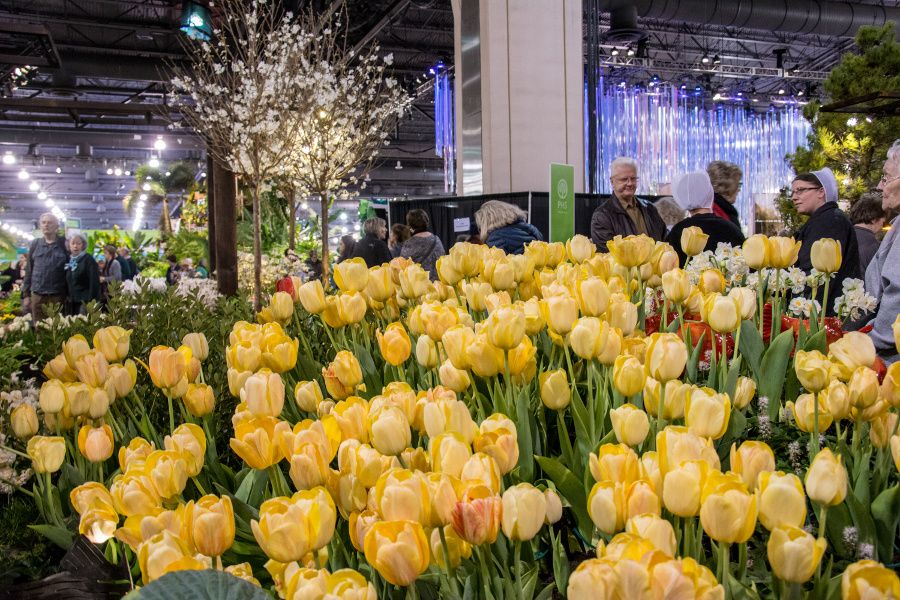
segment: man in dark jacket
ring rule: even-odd
[[[67,285],[65,267],[69,259],[69,255],[64,238],[58,236],[59,222],[56,216],[51,213],[44,213],[38,221],[43,237],[33,241],[29,249],[29,257],[23,282],[22,295],[24,308],[31,311],[34,322],[44,319],[45,314],[44,305],[52,303],[62,305],[67,295]]]
[[[640,199],[635,196],[638,180],[636,163],[632,158],[619,157],[612,162],[610,169],[613,192],[612,197],[601,203],[594,212],[591,221],[591,239],[601,252],[607,252],[607,242],[617,235],[623,236],[645,234],[657,241],[663,240],[666,233],[666,225],[651,203]]]
[[[865,193],[853,204],[848,213],[849,218],[853,224],[857,237],[859,252],[861,273],[865,273],[866,269],[878,250],[880,242],[877,236],[885,224],[885,213],[882,207],[882,198],[879,192]]]
[[[844,278],[861,278],[857,237],[853,226],[848,218],[837,206],[838,189],[836,179],[830,169],[825,168],[818,171],[798,175],[792,183],[791,196],[798,213],[809,215],[809,220],[795,233],[795,238],[802,243],[795,266],[808,273],[812,269],[811,250],[815,241],[824,238],[835,239],[841,246],[842,261],[839,269],[829,283],[829,296],[826,314],[834,315],[833,299],[841,295]],[[816,300],[822,301],[821,290]]]
[[[355,244],[351,258],[363,258],[369,268],[381,265],[385,263],[389,263],[393,257],[385,241],[387,230],[386,222],[380,218],[374,217],[366,220],[363,225],[364,237]]]

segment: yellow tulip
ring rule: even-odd
[[[625,520],[625,511],[624,488],[623,484],[610,481],[601,481],[594,485],[588,497],[588,512],[595,526],[602,532],[608,535],[613,535],[623,529]]]
[[[399,286],[401,295],[405,298],[410,300],[420,298],[429,292],[433,287],[428,273],[419,264],[412,264],[402,269],[399,273]]]
[[[702,492],[707,478],[711,469],[707,462],[700,460],[685,460],[664,475],[662,500],[667,510],[680,517],[694,517],[698,515],[700,510]]]
[[[898,419],[898,415],[894,413],[886,412],[870,421],[869,438],[874,448],[886,449],[890,443],[890,439],[893,433],[898,430],[896,428]]]
[[[621,265],[627,268],[637,267],[648,261],[654,248],[655,244],[653,239],[645,235],[628,236],[624,238],[618,235],[607,243],[608,251]]]
[[[589,453],[589,467],[592,475],[596,481],[612,481],[626,485],[629,485],[640,478],[641,468],[637,454],[629,447],[623,444],[615,444],[607,443],[600,447],[597,454]]]
[[[836,456],[826,447],[818,453],[813,460],[806,474],[805,483],[807,494],[811,500],[824,507],[835,506],[843,502],[847,494],[848,476],[846,469],[843,465],[840,455]]]
[[[456,243],[450,248],[449,255],[453,261],[454,269],[460,273],[463,277],[470,277],[479,273],[481,269],[482,257],[484,246],[467,243]]]
[[[684,408],[687,398],[692,392],[695,387],[690,384],[684,383],[677,379],[667,381],[664,387],[665,393],[663,400],[664,404],[662,417],[669,421],[684,418]],[[649,416],[657,417],[659,406],[661,386],[659,382],[651,377],[648,377],[643,388],[643,394],[644,406]]]
[[[519,451],[517,439],[517,433],[513,425],[512,429],[504,427],[479,432],[474,441],[473,446],[475,451],[490,456],[495,460],[502,475],[509,473],[517,465],[519,458]]]
[[[792,473],[762,471],[759,475],[758,482],[759,510],[759,519],[763,526],[770,531],[777,527],[784,525],[801,527],[805,522],[806,516],[806,498],[802,483],[798,477]]]
[[[26,452],[32,461],[32,467],[36,473],[53,473],[59,470],[65,457],[66,451],[65,438],[56,436],[33,436],[27,441]]]
[[[419,364],[426,369],[432,369],[438,365],[439,358],[437,345],[433,339],[426,334],[417,338],[415,351],[416,359]]]
[[[600,363],[607,366],[612,366],[622,350],[624,343],[622,332],[618,328],[610,327],[608,337],[605,338],[605,344],[599,351],[596,356],[596,360]],[[602,324],[601,336],[603,328]]]
[[[876,350],[870,337],[866,334],[854,331],[845,333],[841,338],[829,344],[828,353],[828,358],[832,363],[836,376],[842,381],[846,382],[858,367],[872,367],[876,358]]]
[[[503,307],[492,312],[485,323],[489,341],[494,346],[504,350],[510,350],[518,346],[525,336],[525,317],[524,313],[514,308]]]
[[[44,413],[57,413],[62,411],[67,401],[67,390],[63,383],[56,379],[52,379],[42,384],[39,395],[39,405]]]
[[[193,477],[197,476],[203,468],[207,444],[205,433],[201,427],[192,423],[185,423],[180,425],[168,436],[164,440],[164,446],[167,451],[179,453],[186,460],[188,476]]]
[[[619,577],[615,570],[615,562],[605,559],[589,559],[580,563],[569,579],[565,596],[571,600],[612,600],[620,597],[618,586]]]
[[[562,337],[571,331],[578,316],[578,306],[577,301],[572,297],[567,295],[565,296],[552,296],[541,301],[541,316],[551,330]]]
[[[82,416],[87,414],[90,408],[91,394],[91,388],[85,384],[81,383],[73,383],[69,384],[65,384],[66,390],[67,406],[62,410],[66,411],[74,417]]]
[[[900,362],[895,362],[888,367],[881,386],[880,393],[880,398],[886,402],[891,406],[895,408],[900,408]]]
[[[119,513],[127,517],[138,515],[147,515],[159,510],[161,499],[149,477],[140,472],[116,477],[110,487],[110,491],[115,509]]]
[[[240,392],[241,401],[247,404],[247,409],[256,417],[276,417],[280,415],[284,405],[284,398],[285,392],[283,380],[278,374],[267,369],[263,369],[247,378]]]
[[[710,473],[704,485],[701,499],[700,520],[704,530],[710,537],[718,542],[729,544],[746,542],[752,534],[757,521],[757,496],[750,494],[738,475],[733,473],[714,472]]]
[[[10,414],[10,424],[13,432],[16,437],[21,440],[26,441],[37,433],[39,426],[37,414],[34,408],[30,404],[24,403],[16,407]]]
[[[480,377],[486,378],[495,376],[504,369],[504,354],[502,350],[492,345],[489,341],[486,335],[482,333],[474,336],[469,346],[465,349],[466,353],[466,362],[473,372]]]
[[[189,543],[200,553],[212,557],[220,556],[231,547],[234,541],[236,527],[231,499],[227,496],[205,495],[195,502],[189,502],[185,510],[185,520]]]
[[[719,469],[720,465],[719,460],[710,438],[701,437],[689,431],[687,427],[670,425],[657,434],[657,441],[656,445],[659,456],[660,471],[664,474],[685,460],[702,460],[706,462],[714,469]]]
[[[255,417],[236,425],[234,437],[230,441],[230,448],[251,468],[263,470],[276,463],[280,460],[275,439],[275,426],[278,420],[273,417]]]
[[[649,345],[646,352],[645,365],[648,375],[663,383],[680,377],[686,365],[688,357],[686,343],[675,333],[658,333],[651,336]]]
[[[626,521],[633,517],[648,514],[652,514],[658,516],[661,514],[661,499],[654,489],[652,484],[648,481],[639,479],[633,482],[625,488],[624,501],[625,501],[624,518]]]
[[[209,566],[191,556],[187,544],[174,534],[166,530],[152,536],[140,545],[137,553],[144,584],[149,583],[170,572],[182,570],[201,570]]]
[[[591,360],[600,352],[604,344],[605,338],[609,336],[610,327],[608,323],[595,317],[581,317],[575,323],[569,336],[569,343],[576,355],[586,360]]]
[[[144,439],[139,437],[131,438],[131,440],[127,446],[120,446],[117,456],[120,468],[124,474],[128,472],[132,465],[144,464],[150,453],[155,449],[154,445]]]
[[[851,406],[859,410],[862,410],[873,406],[878,398],[879,392],[879,385],[878,376],[876,372],[870,368],[861,366],[854,370],[848,383],[849,399]]]
[[[319,314],[325,309],[325,295],[321,280],[317,279],[308,281],[301,286],[297,292],[300,302],[305,310],[312,314]]]
[[[698,287],[700,291],[703,295],[716,294],[724,294],[726,282],[723,273],[718,269],[713,268],[702,271],[699,278]]]
[[[446,474],[458,479],[463,468],[472,454],[470,446],[460,434],[453,432],[446,432],[429,439],[429,451],[430,461],[434,472]]]
[[[872,560],[862,560],[851,564],[847,567],[842,575],[841,584],[841,598],[847,600],[864,600],[877,599],[900,598],[900,577],[895,570],[886,567],[882,564]]]
[[[825,274],[829,274],[837,272],[840,268],[842,261],[842,257],[841,246],[839,242],[830,238],[821,238],[813,242],[811,249],[810,257],[813,268]]]
[[[446,285],[450,286],[454,286],[465,277],[457,268],[457,264],[453,257],[449,255],[440,256],[435,265],[440,281]]]
[[[355,396],[351,396],[335,404],[330,414],[334,416],[341,432],[342,439],[356,439],[364,443],[368,443],[368,427],[367,427],[369,407],[367,402],[362,398]]]
[[[454,367],[450,360],[445,360],[443,364],[438,368],[439,379],[442,385],[458,393],[462,393],[471,386],[471,380],[467,371],[458,369]]]
[[[315,412],[318,406],[324,399],[319,384],[315,381],[301,381],[296,384],[294,391],[294,397],[296,405],[301,411],[308,412]]]
[[[740,326],[741,320],[741,313],[740,308],[737,302],[734,298],[716,293],[708,295],[703,302],[703,310],[702,317],[710,326],[715,331],[719,333],[729,333],[733,332]]]
[[[826,548],[826,542],[824,538],[816,538],[799,527],[788,525],[783,525],[772,529],[767,546],[767,554],[771,568],[777,577],[786,582],[799,584],[808,581],[814,573],[821,560]]]
[[[377,302],[385,302],[394,297],[396,290],[392,277],[391,268],[388,266],[378,266],[370,268],[365,293],[368,297]]]
[[[461,539],[473,545],[492,544],[496,539],[500,528],[502,507],[502,498],[491,489],[483,485],[475,485],[467,488],[460,499],[453,508],[452,517],[452,526]]]
[[[794,362],[795,372],[799,381],[803,387],[811,392],[815,393],[823,389],[828,384],[830,363],[822,353],[817,350],[808,351],[798,350],[796,353]]]
[[[646,378],[644,367],[638,359],[632,356],[621,355],[616,358],[613,370],[613,382],[616,389],[621,394],[627,398],[640,392],[643,388]]]
[[[689,430],[699,436],[714,439],[722,437],[727,429],[730,417],[731,405],[728,395],[723,393],[717,393],[712,389],[704,387],[693,390],[687,398],[685,405],[685,422]]]
[[[492,291],[490,283],[477,281],[471,282],[463,282],[461,285],[468,309],[473,312],[482,312],[486,310],[486,298]]]
[[[124,398],[133,390],[137,377],[136,365],[131,359],[127,359],[124,364],[114,364],[109,366],[107,385],[107,391],[115,391],[115,396],[111,395],[110,398]]]
[[[683,229],[680,240],[680,244],[683,252],[690,257],[695,256],[704,251],[710,235],[704,233],[701,228],[694,226]]]
[[[410,425],[404,412],[398,407],[388,406],[374,414],[369,412],[369,438],[373,446],[381,453],[387,455],[395,455],[408,447],[411,441],[411,434]]]
[[[225,572],[230,574],[238,578],[249,582],[258,587],[261,587],[260,582],[253,576],[253,572],[249,562],[245,562],[236,565],[232,565],[225,568]]]
[[[190,414],[197,418],[201,418],[213,412],[215,405],[215,400],[213,388],[206,384],[192,384],[188,384],[188,389],[183,398],[185,406]]]
[[[395,322],[388,325],[383,335],[380,329],[376,331],[376,337],[379,347],[381,353],[386,362],[394,366],[398,366],[404,363],[410,356],[412,347],[410,338],[401,322]]]
[[[756,293],[748,287],[734,287],[729,290],[727,295],[736,301],[741,315],[741,319],[746,320],[753,319],[756,313],[757,307],[757,300]]]
[[[421,524],[413,521],[381,521],[373,525],[366,534],[364,542],[365,558],[378,572],[389,583],[403,587],[411,585],[428,567],[430,560],[430,547]]]
[[[447,560],[449,557],[449,564],[454,568],[458,567],[464,559],[469,558],[472,553],[472,549],[471,545],[458,536],[452,526],[448,525],[443,527],[444,531],[444,538],[446,541],[446,555],[444,546],[441,539],[440,530],[437,528],[432,529],[430,539],[430,545],[433,559],[435,564],[442,569],[448,569]]]
[[[50,380],[57,379],[63,382],[73,382],[77,380],[77,376],[73,369],[70,367],[64,354],[60,353],[48,362],[44,367],[42,371],[45,376]]]
[[[900,471],[900,434],[895,434],[891,436],[889,443],[890,445],[891,454],[896,468],[899,473]]]
[[[613,295],[607,313],[607,319],[611,327],[619,329],[623,336],[629,336],[634,332],[637,324],[637,308],[632,302],[620,295]]]
[[[826,388],[821,391],[818,395],[820,403],[824,405],[835,421],[846,419],[850,416],[851,409],[850,405],[849,390],[847,385],[836,379],[832,379]]]
[[[336,296],[338,316],[343,323],[348,324],[353,324],[358,323],[365,318],[367,307],[366,301],[362,294],[358,292],[341,292]]]
[[[800,430],[807,433],[814,432],[816,425],[816,410],[818,410],[818,430],[822,432],[826,431],[832,423],[833,418],[823,401],[821,394],[817,397],[813,394],[801,394],[796,401],[788,402],[784,405],[786,411],[790,410],[795,423]]]
[[[649,432],[649,420],[645,412],[632,404],[626,403],[619,407],[610,411],[610,417],[616,438],[621,443],[630,446],[638,446],[645,440]]]
[[[594,276],[581,280],[577,280],[575,288],[578,305],[582,315],[592,317],[600,317],[607,311],[610,295],[609,289],[605,281],[599,277]]]
[[[787,269],[796,262],[801,245],[801,242],[797,242],[793,238],[776,236],[768,238],[768,248],[769,252],[768,259],[768,266],[778,269]]]
[[[368,282],[369,271],[363,258],[352,258],[338,263],[334,268],[334,275],[335,283],[341,291],[348,292],[359,292],[365,289]]]
[[[749,405],[756,392],[756,384],[754,380],[744,376],[740,376],[737,381],[736,387],[733,400],[733,407],[737,409],[742,409]]]
[[[129,350],[131,330],[127,330],[118,326],[111,326],[103,328],[97,330],[93,337],[93,343],[95,348],[101,352],[109,363],[119,363],[127,357]]]
[[[753,440],[746,440],[738,448],[734,442],[731,447],[730,455],[731,471],[740,475],[744,483],[751,492],[755,491],[759,475],[764,472],[770,472],[775,470],[775,458],[772,449],[764,442]]]
[[[93,419],[98,419],[104,417],[109,409],[110,397],[104,388],[93,388],[89,390],[90,400],[87,415],[88,416]]]
[[[547,508],[546,501],[543,493],[529,483],[520,483],[505,490],[502,496],[501,526],[506,537],[513,542],[530,541],[540,530],[544,524]]]
[[[661,277],[663,291],[667,299],[677,305],[681,305],[688,297],[693,287],[687,272],[681,269],[676,268],[663,273]]]
[[[174,389],[184,379],[186,385],[186,362],[183,354],[168,346],[156,346],[151,350],[149,358],[149,371],[154,385],[164,391]]]
[[[299,491],[289,498],[285,497],[277,497],[264,501],[259,510],[259,520],[251,520],[251,528],[254,536],[261,549],[270,558],[284,563],[301,560],[308,552],[317,550],[326,546],[333,536],[336,520],[336,509],[331,497],[324,488],[318,487],[311,490]]]
[[[95,428],[85,425],[79,431],[77,441],[79,450],[83,456],[91,462],[102,462],[111,457],[114,449],[114,442],[112,430],[109,425],[105,425]]]
[[[483,485],[494,491],[499,491],[502,478],[499,466],[495,460],[490,456],[484,453],[476,452],[466,461],[460,473],[460,482],[467,486]]]
[[[108,363],[106,358],[103,353],[98,350],[91,350],[80,355],[75,362],[75,370],[80,381],[92,387],[103,387],[108,373]]]
[[[165,499],[170,499],[182,493],[188,478],[188,465],[187,458],[178,451],[156,450],[148,455],[145,467],[145,471],[160,498]]]
[[[251,342],[244,341],[229,345],[226,350],[226,360],[229,368],[233,368],[238,371],[247,371],[254,372],[259,368],[261,359],[261,348]]]
[[[626,533],[632,533],[652,542],[653,546],[670,557],[676,556],[677,550],[677,545],[674,528],[669,521],[655,514],[643,514],[628,519],[625,526]]]
[[[88,353],[91,349],[85,337],[80,334],[71,336],[68,340],[63,342],[62,346],[63,354],[70,369],[75,370],[76,360],[82,355]]]
[[[567,255],[570,261],[574,263],[580,264],[590,259],[596,252],[596,247],[589,238],[580,234],[578,234],[565,242],[565,247]]]
[[[561,410],[568,406],[571,401],[571,393],[566,372],[562,369],[558,369],[553,371],[548,371],[540,374],[539,379],[540,395],[542,403],[548,408],[552,410]]]
[[[743,255],[746,263],[752,269],[760,269],[769,266],[769,238],[762,234],[755,234],[746,239],[742,246]]]

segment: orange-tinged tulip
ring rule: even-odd
[[[644,480],[638,480],[633,482],[625,488],[624,500],[625,504],[624,511],[624,517],[626,521],[633,517],[646,514],[652,514],[658,516],[661,514],[661,499],[654,489],[651,482]]]
[[[292,497],[276,497],[263,502],[259,510],[259,520],[251,520],[251,526],[255,539],[267,556],[280,562],[290,562],[300,560],[309,552],[317,550],[327,545],[333,536],[336,520],[336,509],[331,497],[324,488],[318,487],[313,489],[296,492]]]
[[[767,554],[771,568],[777,577],[786,582],[799,584],[808,581],[814,573],[821,560],[826,548],[826,542],[824,538],[817,539],[799,527],[788,525],[783,525],[772,529],[767,546]]]
[[[101,352],[109,363],[119,363],[127,357],[129,350],[131,330],[127,330],[118,326],[111,326],[103,328],[97,330],[93,337],[93,344],[95,348]]]
[[[278,420],[273,417],[256,417],[235,425],[235,435],[230,441],[230,448],[251,468],[263,470],[278,462],[280,458],[275,440],[275,426]]]
[[[155,386],[165,391],[177,387],[182,379],[186,379],[186,362],[183,354],[168,346],[156,346],[151,351],[149,358],[149,369],[152,381]]]
[[[759,507],[759,519],[763,526],[770,531],[775,528],[784,525],[800,527],[806,522],[806,498],[802,483],[798,477],[792,473],[764,471],[759,474],[758,485]]]
[[[700,273],[698,284],[698,289],[703,295],[716,294],[720,294],[724,293],[726,284],[723,273],[718,269],[706,269]]]
[[[388,325],[382,335],[381,329],[376,331],[376,337],[381,354],[387,363],[394,366],[398,366],[406,362],[410,356],[412,348],[411,341],[402,323],[395,322]]]
[[[732,473],[723,474],[715,471],[710,473],[705,483],[701,498],[700,520],[704,530],[711,538],[721,543],[745,543],[752,534],[757,520],[757,496],[748,492],[739,475]]]
[[[410,585],[427,569],[430,561],[430,548],[422,524],[412,521],[381,521],[373,525],[366,534],[364,544],[366,559],[388,583],[404,587]]]
[[[200,553],[211,557],[220,556],[233,545],[235,534],[235,522],[231,499],[227,496],[218,497],[213,495],[205,495],[195,502],[189,502],[185,510],[185,521],[190,544]]]
[[[462,496],[453,509],[452,520],[453,527],[460,538],[473,545],[491,544],[496,540],[500,526],[502,506],[501,497],[492,490],[482,485],[476,485],[466,489]]]
[[[103,353],[98,350],[92,350],[80,355],[75,362],[75,370],[80,381],[91,387],[102,387],[106,380],[108,372],[108,362]]]
[[[192,383],[188,385],[188,390],[182,398],[189,413],[196,418],[201,418],[212,413],[215,407],[215,400],[213,388],[206,384],[196,384]]]
[[[86,425],[79,430],[78,439],[78,447],[81,454],[91,462],[103,462],[112,456],[114,446],[114,442],[112,430],[109,425],[104,425],[96,428]]]
[[[109,367],[106,387],[111,399],[116,398],[123,398],[127,396],[134,387],[137,377],[136,365],[133,360],[129,359],[123,364],[114,364]],[[115,392],[114,396],[109,392]]]

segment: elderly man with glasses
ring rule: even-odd
[[[836,178],[828,167],[817,171],[798,175],[791,184],[791,197],[798,212],[809,216],[809,220],[795,233],[795,238],[802,243],[795,266],[808,273],[812,269],[811,250],[814,242],[823,238],[835,239],[841,245],[842,261],[841,266],[831,281],[827,308],[823,307],[828,315],[834,315],[834,299],[841,295],[843,281],[847,278],[861,278],[858,243],[854,227],[844,212],[837,207],[838,191]],[[821,288],[817,298],[821,303]]]
[[[657,241],[663,240],[667,229],[665,223],[651,203],[635,197],[638,182],[637,164],[632,158],[620,157],[612,162],[610,168],[613,195],[598,206],[591,219],[591,239],[600,251],[607,252],[607,243],[617,235],[623,236],[645,234]]]
[[[43,235],[32,242],[29,251],[22,292],[23,304],[26,310],[30,310],[34,321],[39,321],[45,317],[45,305],[50,304],[63,305],[67,295],[67,284],[65,268],[70,256],[64,238],[58,235],[59,222],[56,216],[51,213],[43,213],[39,219],[39,227]]]

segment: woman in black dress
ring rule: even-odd
[[[80,232],[72,235],[69,241],[69,246],[71,257],[65,268],[68,291],[68,312],[72,315],[83,314],[85,310],[85,303],[92,301],[99,301],[101,296],[100,287],[100,277],[99,268],[94,258],[86,252],[87,240]]]

